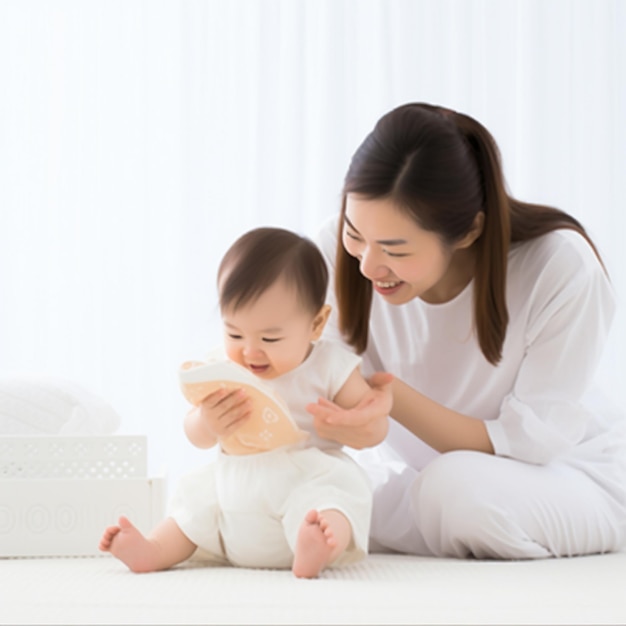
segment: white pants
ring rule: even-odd
[[[370,551],[395,551],[427,556],[526,559],[610,552],[621,549],[626,541],[626,484],[621,494],[606,489],[580,469],[561,463],[537,466],[506,458],[467,451],[442,454],[420,471],[396,462],[372,465],[366,468],[374,485],[374,503],[370,547]]]
[[[249,455],[231,456],[220,453],[217,462],[192,472],[181,479],[170,507],[170,514],[184,534],[202,550],[202,557],[218,563],[249,567],[291,568],[299,530],[309,510],[337,510],[344,514],[352,526],[352,541],[348,548],[332,565],[341,566],[358,561],[366,556],[372,499],[366,475],[356,462],[339,450],[322,451],[315,448],[280,448],[273,451]]]

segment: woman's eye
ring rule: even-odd
[[[387,250],[383,250],[383,251],[387,256],[396,258],[400,258],[410,256],[406,253],[396,253],[390,252]]]
[[[360,237],[357,235],[347,230],[344,231],[344,232],[347,237],[356,241],[361,241]]]

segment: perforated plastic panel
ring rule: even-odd
[[[146,477],[147,469],[146,437],[136,436],[91,436],[71,437],[51,436],[12,436],[0,438],[0,479],[68,478],[87,479]]]

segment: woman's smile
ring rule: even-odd
[[[401,288],[404,283],[403,281],[372,281],[375,291],[384,296],[388,296],[393,295]]]

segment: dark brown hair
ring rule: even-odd
[[[482,210],[485,215],[483,232],[473,245],[476,251],[474,303],[474,324],[481,349],[486,359],[495,366],[500,360],[508,323],[508,314],[505,298],[507,263],[510,243],[528,240],[557,229],[571,229],[581,234],[598,255],[596,248],[583,227],[575,218],[557,208],[521,202],[510,197],[506,191],[498,147],[490,133],[473,118],[444,108],[422,103],[412,103],[398,107],[382,117],[354,154],[346,176],[343,191],[335,283],[340,328],[349,343],[362,353],[366,348],[372,296],[372,283],[360,274],[358,260],[346,253],[341,241],[347,194],[353,193],[371,199],[390,199],[423,229],[437,233],[445,244],[454,244],[469,232],[478,213]]]
[[[315,314],[321,309],[325,302],[328,282],[328,271],[324,260],[318,248],[308,239],[290,231],[278,228],[264,227],[249,231],[236,240],[224,255],[218,270],[219,305],[222,311],[231,307],[235,309],[253,302],[279,279],[284,278],[288,285],[295,288],[305,308]]]

